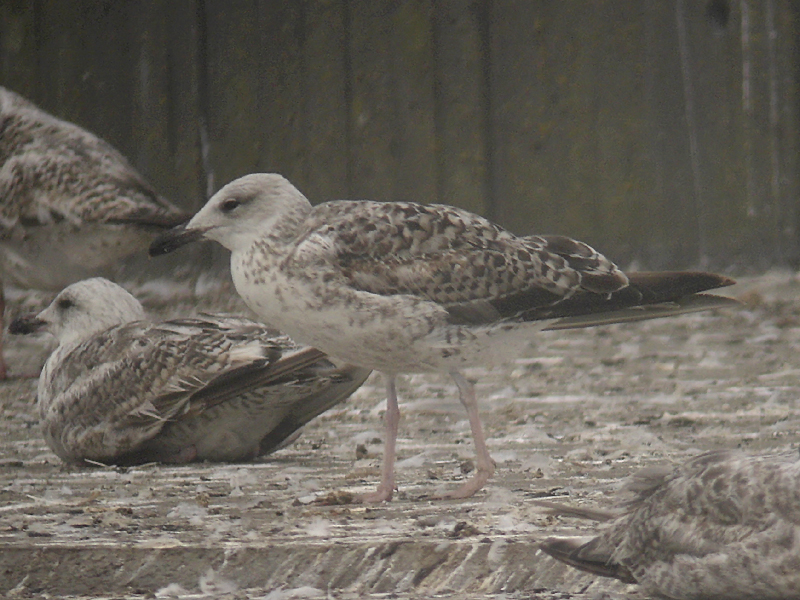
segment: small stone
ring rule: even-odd
[[[343,491],[333,491],[325,496],[315,499],[314,504],[325,506],[331,506],[352,504],[354,500],[354,496],[352,493]]]
[[[368,451],[366,445],[362,444],[358,444],[356,448],[356,460],[364,459],[368,457]]]
[[[456,538],[461,538],[474,536],[482,534],[475,526],[470,523],[463,521],[461,521],[456,523],[453,530],[449,535],[449,537]]]

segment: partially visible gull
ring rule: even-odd
[[[349,397],[369,375],[369,369],[345,366],[337,369],[318,349],[299,347],[289,339],[247,319],[209,315],[157,322],[148,321],[138,300],[117,285],[99,277],[71,284],[40,314],[17,318],[10,327],[11,333],[51,332],[60,344],[46,362],[38,383],[38,405],[46,444],[63,460],[70,463],[136,464],[141,462],[242,461],[272,452],[310,420]]]
[[[145,248],[155,233],[185,221],[188,216],[158,195],[121,154],[105,141],[71,123],[55,118],[12,91],[0,87],[0,266],[3,281],[25,288],[56,291],[71,283],[89,276],[105,274],[122,259]],[[0,379],[7,375],[0,345]],[[0,281],[0,320],[4,305]]]
[[[593,538],[548,538],[539,545],[544,552],[578,569],[640,585],[645,594],[680,600],[723,599],[730,600],[771,600],[800,598],[800,461],[797,452],[765,456],[750,456],[735,452],[719,451],[703,454],[674,469],[648,469],[634,476],[628,488],[636,494],[616,516],[574,508],[539,502],[554,511],[601,520],[611,519],[610,525]]]
[[[464,499],[482,488],[495,469],[487,449],[473,386],[460,372],[463,367],[505,362],[521,355],[542,329],[578,327],[661,316],[736,304],[730,299],[696,293],[734,283],[730,278],[706,273],[623,273],[610,261],[585,244],[559,235],[518,237],[479,216],[454,207],[401,202],[333,201],[314,206],[288,181],[278,174],[252,174],[231,182],[214,195],[185,226],[172,230],[151,244],[151,254],[162,254],[201,237],[214,240],[231,250],[231,272],[238,294],[265,323],[346,362],[382,371],[387,381],[386,435],[382,476],[378,491],[359,498],[364,501],[390,500],[394,489],[395,446],[399,419],[395,382],[398,373],[428,371],[449,372],[454,379],[467,412],[477,452],[475,476],[447,497]]]

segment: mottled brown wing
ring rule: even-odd
[[[153,334],[151,326],[143,323],[133,323],[110,329],[84,342],[69,353],[53,375],[47,390],[51,405],[44,417],[51,430],[62,430],[61,435],[69,435],[78,454],[98,460],[111,459],[117,455],[128,451],[156,435],[168,420],[181,410],[185,403],[187,394],[168,386],[174,371],[174,364],[165,364],[163,369],[150,368],[154,356],[163,354],[160,337]]]
[[[123,156],[107,142],[73,124],[53,117],[17,95],[0,88],[0,182],[0,228],[10,229],[18,220],[27,226],[44,225],[65,220],[77,224],[85,222],[126,223],[167,228],[185,220],[188,216],[160,197]]]
[[[193,403],[193,395],[227,372],[241,368],[230,351],[234,342],[243,337],[260,346],[265,357],[244,362],[252,371],[266,365],[280,357],[280,349],[267,340],[261,341],[250,332],[233,329],[228,331],[218,323],[195,319],[184,319],[154,325],[138,322],[115,327],[93,337],[77,347],[65,358],[60,369],[53,377],[50,394],[59,398],[52,410],[58,411],[58,420],[68,424],[73,431],[84,431],[84,444],[105,445],[109,457],[124,454],[158,434],[166,423],[195,415],[217,400],[213,393]]]
[[[199,411],[235,398],[254,388],[272,385],[288,385],[310,376],[312,372],[309,367],[327,358],[325,354],[317,349],[309,347],[282,357],[277,350],[269,359],[250,363],[222,373],[211,379],[204,387],[193,394],[192,403]]]
[[[438,303],[448,311],[453,323],[488,323],[515,316],[532,308],[552,305],[582,289],[604,294],[625,286],[628,281],[615,265],[586,245],[564,237],[517,237],[477,215],[450,206],[405,203],[352,202],[338,201],[318,206],[292,258],[303,268],[327,267],[311,263],[312,258],[323,252],[333,253],[338,271],[329,275],[343,278],[352,288],[382,295],[407,294]]]

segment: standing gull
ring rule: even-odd
[[[266,323],[345,361],[384,372],[387,384],[386,438],[381,482],[377,492],[363,496],[362,501],[390,500],[394,489],[395,446],[399,416],[395,386],[396,375],[405,372],[440,371],[452,374],[468,416],[477,452],[475,476],[447,497],[465,498],[482,488],[495,469],[484,439],[473,386],[461,373],[463,367],[504,362],[517,357],[541,329],[579,327],[686,312],[731,304],[731,299],[695,294],[703,290],[733,284],[729,278],[703,273],[643,273],[626,276],[615,265],[587,245],[565,237],[547,236],[518,237],[476,215],[450,206],[399,202],[333,201],[314,206],[281,175],[253,173],[225,186],[183,227],[172,230],[151,244],[150,254],[163,254],[198,238],[213,239],[232,251],[231,268],[234,284],[241,297]]]
[[[370,370],[356,367],[335,367],[320,350],[299,347],[284,335],[278,335],[257,323],[241,318],[208,315],[160,322],[147,321],[140,303],[123,288],[102,278],[92,278],[68,286],[38,315],[17,318],[10,326],[11,333],[47,331],[56,336],[59,345],[46,362],[38,383],[38,406],[47,445],[64,461],[74,463],[135,464],[145,462],[233,461],[248,460],[273,451],[310,420],[349,397],[369,375]]]
[[[734,452],[718,451],[704,454],[673,470],[652,468],[633,476],[628,488],[636,494],[615,517],[594,511],[541,503],[555,511],[599,520],[614,519],[608,527],[594,538],[548,538],[539,545],[544,552],[578,569],[640,585],[647,595],[684,600],[723,598],[730,600],[770,600],[800,598],[800,461],[797,452],[768,456],[749,456]]]
[[[21,287],[56,291],[73,282],[89,276],[101,274],[124,258],[146,247],[155,233],[185,221],[188,217],[157,194],[120,153],[103,140],[73,124],[53,117],[18,95],[0,86],[0,268],[3,280]],[[0,378],[6,378],[6,369],[0,344]],[[0,281],[0,332],[4,303]]]

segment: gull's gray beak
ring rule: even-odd
[[[149,247],[149,253],[150,257],[163,255],[172,252],[180,247],[201,239],[206,231],[205,229],[187,229],[185,224],[171,229],[154,240]]]
[[[31,314],[16,317],[10,324],[8,329],[9,333],[17,335],[22,335],[35,333],[41,331],[43,327],[48,323],[45,320],[41,319],[36,315]]]

